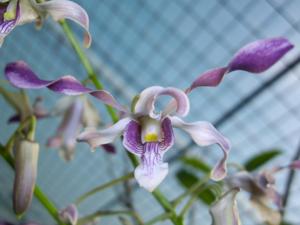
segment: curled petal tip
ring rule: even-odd
[[[233,58],[229,64],[228,68],[229,72],[233,71],[240,70],[246,71],[254,73],[260,73],[265,71],[268,69],[283,57],[287,52],[293,48],[293,44],[291,44],[286,38],[280,37],[272,38],[260,40],[250,43],[245,46],[238,51]]]
[[[198,77],[186,91],[187,94],[197,87],[206,86],[214,87],[220,84],[226,74],[238,70],[245,71],[253,73],[260,73],[265,71],[277,62],[290,50],[294,47],[286,38],[280,37],[272,38],[260,40],[250,43],[246,45],[239,50],[237,52],[229,63],[226,67],[216,68],[203,73]]]
[[[214,168],[211,174],[212,179],[219,180],[223,179],[226,175],[226,163],[230,149],[230,144],[229,140],[220,133],[212,124],[208,122],[200,121],[192,123],[187,123],[177,117],[173,116],[174,117],[170,117],[173,126],[180,128],[187,132],[190,135],[194,142],[200,146],[206,146],[214,144],[218,144],[220,146],[223,153],[223,157],[217,164]]]
[[[147,116],[148,115],[153,118],[155,119],[159,119],[161,117],[161,113],[157,113],[155,110],[155,103],[158,97],[164,95],[172,97],[176,103],[176,104],[173,105],[176,106],[176,110],[174,110],[178,115],[183,117],[187,115],[190,107],[189,100],[185,92],[179,89],[171,87],[166,87],[166,88],[159,86],[153,86],[143,90],[140,94],[138,98],[134,99],[134,103],[133,112],[138,115],[143,115]]]
[[[39,3],[35,3],[35,8],[37,8],[39,12],[44,12],[52,16],[54,20],[58,21],[64,19],[69,19],[75,22],[79,25],[85,30],[84,41],[84,46],[88,48],[91,44],[92,39],[89,30],[89,17],[86,11],[78,4],[72,1],[66,0],[53,0]]]
[[[89,48],[91,46],[92,40],[91,34],[89,32],[85,32],[84,37],[84,42],[83,40],[84,46],[85,48]]]

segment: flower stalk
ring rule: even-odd
[[[134,177],[132,172],[130,173],[129,173],[116,179],[110,181],[104,184],[94,188],[91,190],[87,192],[78,198],[75,202],[75,203],[77,206],[89,197],[95,194],[113,186],[119,184],[119,183],[133,178]]]

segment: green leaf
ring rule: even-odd
[[[280,225],[292,225],[292,224],[286,221],[282,221]]]
[[[251,171],[252,171],[260,167],[276,157],[282,153],[282,151],[275,149],[273,150],[265,151],[256,155],[252,157],[248,160],[245,162],[244,166],[246,170]]]
[[[192,157],[184,157],[181,159],[184,164],[188,165],[205,173],[210,173],[211,169],[211,167],[203,161],[200,159]]]
[[[189,188],[193,185],[199,181],[199,178],[193,174],[183,169],[183,170],[178,171],[176,175],[177,179],[178,179],[182,186],[188,189]],[[210,185],[206,187],[198,194],[198,196],[199,200],[208,205],[209,205],[214,202],[217,198],[215,191],[211,188],[215,185]]]

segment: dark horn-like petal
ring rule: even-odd
[[[126,109],[116,101],[114,97],[108,92],[103,90],[97,90],[95,91],[82,85],[75,77],[68,75],[60,78],[56,80],[49,81],[40,79],[29,67],[25,62],[21,61],[11,63],[7,64],[5,68],[5,75],[9,82],[14,86],[19,88],[28,89],[34,89],[47,88],[55,92],[60,93],[67,95],[74,95],[89,94],[99,99],[104,103],[113,107],[121,111],[126,111]]]

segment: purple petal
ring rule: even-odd
[[[157,98],[162,95],[166,95],[170,96],[174,98],[176,102],[176,113],[181,116],[186,116],[189,111],[189,100],[187,96],[182,90],[175,88],[169,87],[165,88],[158,86],[153,86],[143,90],[140,94],[138,99],[134,107],[134,113],[138,115],[143,115],[148,116],[148,115],[153,118],[157,118],[161,116],[155,112],[155,103]]]
[[[143,151],[143,145],[141,139],[141,127],[139,123],[133,120],[131,120],[126,127],[123,134],[123,146],[130,152],[136,155],[141,156],[141,155]]]
[[[270,199],[271,199],[274,204],[275,204],[278,209],[282,209],[282,197],[280,193],[276,191],[276,189],[275,188],[271,186],[266,189],[266,196]]]
[[[105,145],[101,145],[101,146],[107,153],[114,154],[116,153],[116,149],[114,145],[110,144],[103,144]]]
[[[300,169],[300,160],[295,160],[297,161],[293,161],[289,166],[289,168],[294,169]]]
[[[21,116],[19,114],[15,114],[10,117],[9,118],[7,121],[9,123],[13,123],[22,121],[21,120]]]
[[[96,132],[95,128],[88,128],[77,136],[77,141],[82,142],[87,142],[93,149],[101,145],[106,144],[112,143],[115,139],[121,135],[127,125],[131,120],[130,118],[123,118],[116,123],[110,127]]]
[[[187,132],[198,145],[202,146],[206,146],[214,144],[218,144],[221,148],[223,152],[223,157],[217,164],[214,168],[212,172],[212,179],[216,180],[220,180],[225,177],[227,172],[226,163],[227,159],[230,149],[230,142],[211,124],[207,122],[200,121],[192,123],[187,123],[175,116],[170,118],[173,126],[180,128]]]
[[[113,107],[121,111],[126,111],[126,109],[116,101],[112,95],[108,91],[100,90],[94,91],[90,89],[85,87],[77,80],[72,76],[64,76],[59,79],[52,81],[43,80],[39,79],[35,73],[31,70],[25,62],[21,61],[11,63],[7,64],[5,68],[5,75],[9,82],[14,86],[19,88],[28,89],[37,89],[46,87],[55,92],[62,93],[68,95],[79,95],[87,93],[99,99],[104,103]]]
[[[239,191],[239,189],[238,188],[234,188],[229,191],[222,196],[216,203],[212,205],[210,209],[210,213],[212,217],[213,223],[211,224],[216,225],[241,225],[241,220],[240,222],[239,214],[236,201],[236,196]]]
[[[224,76],[228,73],[233,71],[240,70],[255,73],[260,73],[265,71],[268,69],[283,57],[287,52],[293,48],[293,46],[287,39],[279,37],[280,38],[272,38],[268,39],[260,40],[250,43],[239,50],[232,59],[227,66],[210,70],[200,75],[192,84],[186,91],[186,93],[190,93],[194,89],[198,87],[205,86],[217,86],[222,80]]]
[[[166,151],[170,149],[174,144],[174,139],[175,141],[174,134],[172,126],[171,121],[169,118],[165,118],[162,122],[161,126],[162,130],[163,137],[161,142],[160,140],[159,147],[161,151]]]
[[[142,187],[151,192],[162,182],[168,173],[168,164],[163,162],[163,154],[164,154],[159,147],[159,143],[157,142],[148,142],[143,145],[144,149],[143,148],[143,153],[141,156],[141,164],[135,169],[134,174],[135,178],[141,187]]]
[[[234,187],[238,187],[249,193],[253,196],[261,196],[265,195],[265,185],[262,185],[259,180],[250,173],[245,171],[242,171],[228,177],[225,180],[228,186],[234,188]]]
[[[277,38],[273,38],[261,40],[256,41],[248,44],[239,50],[235,55],[231,61],[228,66],[228,70],[229,72],[233,71],[240,70],[246,71],[254,73],[259,73],[263,72],[268,69],[286,54],[290,50],[294,47],[286,38],[279,37]]]
[[[58,148],[62,147],[63,140],[61,136],[57,135],[53,137],[50,137],[47,141],[46,146],[52,148]]]
[[[51,15],[52,16],[54,20],[58,21],[62,19],[69,19],[75,22],[85,29],[86,34],[85,32],[84,43],[85,47],[89,47],[91,44],[92,39],[90,34],[89,31],[89,19],[88,15],[84,9],[79,5],[76,3],[72,1],[64,0],[53,0],[49,1],[40,3],[35,3],[35,7],[40,11],[45,12]]]
[[[35,184],[37,172],[38,157],[39,151],[39,144],[37,143],[25,140],[21,140],[16,146],[15,161],[15,177],[13,195],[13,204],[14,210],[17,215],[21,215],[27,210],[31,203]]]
[[[72,224],[70,225],[76,225],[78,220],[78,212],[77,208],[74,204],[70,204],[72,205],[69,205],[64,209],[59,212],[59,215],[61,219],[65,222],[68,222]]]
[[[190,88],[186,90],[186,93],[190,93],[193,89],[202,86],[217,86],[222,80],[227,71],[227,67],[221,67],[223,68],[218,68],[208,71],[204,73],[193,82]]]

